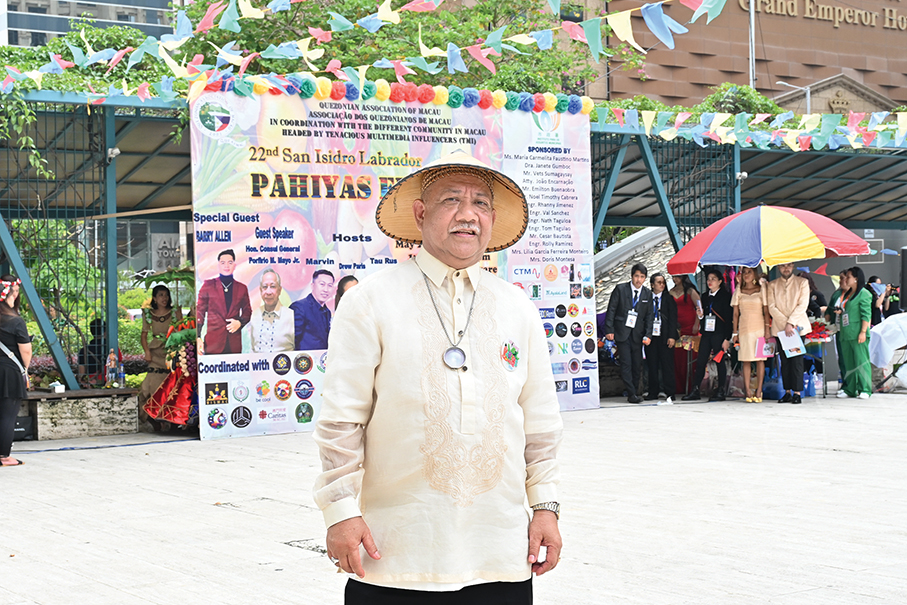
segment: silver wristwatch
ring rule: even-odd
[[[531,506],[532,510],[536,511],[541,510],[545,510],[553,512],[559,521],[560,506],[558,502],[543,502]]]

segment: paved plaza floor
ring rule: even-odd
[[[800,405],[737,402],[632,406],[606,399],[598,410],[564,413],[565,436],[561,454],[563,559],[555,571],[535,581],[536,602],[564,604],[819,605],[907,605],[907,397],[903,394],[874,395],[870,400],[807,399]],[[323,554],[324,528],[310,490],[320,466],[310,434],[268,436],[208,442],[143,435],[16,443],[13,450],[26,465],[0,469],[0,605],[265,604],[340,604],[344,581]]]

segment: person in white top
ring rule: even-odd
[[[279,274],[273,268],[267,268],[262,273],[259,287],[262,305],[252,313],[250,324],[251,328],[251,343],[253,352],[259,353],[289,351],[294,349],[294,313],[282,305],[279,299],[283,290]]]
[[[414,258],[369,276],[345,295],[330,331],[323,403],[315,430],[324,469],[314,486],[314,496],[325,517],[327,554],[340,569],[354,575],[346,586],[346,603],[395,603],[403,596],[421,602],[531,603],[531,574],[541,575],[557,566],[560,551],[557,450],[563,431],[544,331],[537,310],[522,291],[479,267],[484,253],[508,248],[524,234],[529,210],[519,185],[461,151],[433,162],[395,184],[379,203],[375,218],[385,235],[423,247]]]

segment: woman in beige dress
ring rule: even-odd
[[[765,363],[763,359],[756,356],[756,344],[759,337],[770,338],[770,321],[765,288],[761,282],[762,274],[759,268],[744,267],[740,270],[738,287],[733,294],[731,304],[734,310],[733,323],[734,329],[733,340],[739,344],[738,359],[742,362],[746,402],[762,403],[762,390],[765,372]],[[751,364],[756,361],[757,379],[755,394],[752,393],[750,384]]]

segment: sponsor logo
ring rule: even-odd
[[[522,282],[516,281],[515,281],[511,284],[517,287],[521,290],[525,290],[525,288]]]
[[[571,342],[571,349],[574,354],[580,354],[583,350],[583,343],[580,339],[576,339]]]
[[[552,370],[553,374],[557,375],[562,374],[567,374],[567,364],[563,362],[556,362],[551,364],[552,366]]]
[[[517,367],[519,360],[519,348],[511,341],[503,343],[501,351],[501,358],[507,370],[514,371]]]
[[[555,333],[556,333],[558,337],[562,337],[566,336],[567,330],[567,328],[565,324],[561,322],[562,323],[558,323],[555,327]]]
[[[534,283],[536,284],[529,284],[526,290],[530,300],[538,301],[542,299],[542,293],[543,289],[541,284]]]
[[[583,370],[593,370],[597,369],[597,361],[593,359],[586,359],[582,361],[581,366]]]
[[[530,278],[534,280],[540,280],[542,277],[542,272],[538,267],[530,266],[515,266],[512,271],[514,279]]]
[[[258,414],[261,422],[275,423],[286,422],[288,418],[286,407],[275,407],[260,410]]]
[[[568,308],[568,314],[569,316],[574,318],[578,316],[579,314],[579,310],[578,306],[574,303],[571,303]]]
[[[246,428],[251,422],[253,417],[250,408],[243,406],[237,406],[232,412],[230,418],[233,425],[239,428]]]
[[[286,380],[280,380],[275,384],[274,388],[274,392],[277,399],[281,401],[285,401],[289,399],[292,393],[292,387],[290,383]]]
[[[562,318],[566,316],[567,311],[565,305],[561,304],[556,307],[555,311],[556,315],[558,318]]]
[[[233,392],[233,398],[239,402],[244,402],[248,397],[250,393],[249,389],[244,383],[240,382],[234,387]]]
[[[191,111],[191,118],[193,123],[202,134],[216,140],[221,143],[225,143],[241,148],[242,143],[234,140],[229,136],[237,124],[233,116],[233,99],[228,95],[205,94],[199,97]]]
[[[569,294],[571,299],[576,299],[581,298],[582,294],[582,288],[581,284],[577,283],[572,283],[569,287]]]
[[[295,418],[298,423],[307,423],[311,422],[313,415],[313,409],[311,405],[307,402],[302,402],[296,407],[295,412]]]
[[[591,338],[595,332],[595,325],[591,322],[586,322],[583,327],[583,330],[586,336],[590,336]]]
[[[326,368],[327,358],[327,351],[325,351],[320,357],[317,365],[317,369],[321,372],[325,372]]]
[[[572,281],[573,266],[566,264],[561,266],[560,271],[560,276],[568,280]]]
[[[549,341],[547,342],[549,355],[552,355],[554,352],[554,346],[552,342]]]
[[[546,288],[544,293],[545,299],[560,299],[567,298],[569,294],[568,288]]]
[[[297,373],[305,375],[313,369],[313,361],[311,356],[306,353],[301,353],[294,358],[294,368]]]
[[[592,353],[596,350],[596,343],[594,339],[590,338],[585,341],[585,350],[586,352],[591,354]]]
[[[556,392],[568,392],[568,381],[564,380],[555,381]]]
[[[306,379],[301,379],[295,384],[294,391],[299,398],[305,400],[309,399],[314,392],[314,388],[312,383]]]
[[[557,346],[558,351],[556,351],[560,354],[567,354],[568,352],[568,346],[570,346],[566,343],[558,343]]]
[[[290,370],[291,366],[290,359],[288,355],[281,353],[276,356],[273,361],[273,368],[275,372],[279,375],[283,375],[287,374]]]
[[[554,327],[551,323],[547,322],[546,321],[543,325],[545,332],[546,338],[549,338],[554,335]]]
[[[228,384],[225,382],[217,382],[215,383],[210,383],[205,385],[205,404],[209,405],[228,404]]]
[[[572,378],[572,393],[575,394],[590,393],[590,381],[589,377],[582,377],[580,378]]]
[[[587,283],[592,281],[592,276],[591,265],[587,263],[579,264],[578,263],[575,277],[577,281],[587,282]]]
[[[219,408],[214,408],[208,412],[208,423],[210,427],[216,430],[224,427],[227,422],[227,415]]]
[[[270,386],[267,381],[263,380],[256,387],[256,392],[259,397],[266,397],[270,392]]]
[[[592,298],[594,294],[594,287],[592,286],[585,286],[583,289],[583,296],[588,299]]]
[[[577,374],[581,368],[581,364],[579,360],[573,357],[567,364],[567,369],[569,373],[573,374]]]
[[[555,313],[554,308],[540,308],[539,311],[541,319],[555,319]]]
[[[558,277],[558,270],[556,266],[552,264],[550,264],[545,267],[544,272],[545,279],[551,282],[555,281]]]
[[[579,322],[572,322],[570,329],[571,334],[575,337],[579,337],[582,333],[582,328]]]

